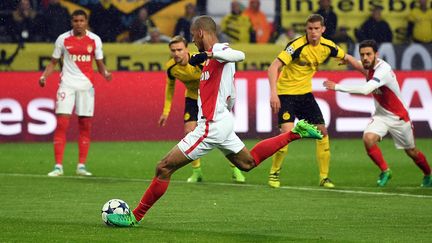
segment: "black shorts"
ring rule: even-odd
[[[186,97],[185,100],[184,119],[184,123],[192,121],[197,121],[198,111],[198,104],[196,99],[191,99],[193,98]]]
[[[301,95],[278,95],[281,103],[281,107],[278,114],[278,125],[289,122],[294,122],[295,118],[304,119],[312,124],[324,124],[323,116],[319,107],[312,93],[308,93]]]

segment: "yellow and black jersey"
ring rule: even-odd
[[[279,53],[278,58],[284,64],[277,83],[278,95],[299,95],[308,93],[312,91],[312,83],[311,81],[313,76],[318,69],[318,66],[331,57],[344,58],[345,52],[332,41],[321,37],[319,44],[315,46],[310,45],[305,35],[288,43],[285,49]]]
[[[178,64],[171,58],[166,64],[167,75],[165,95],[165,99],[163,113],[164,115],[168,115],[170,111],[174,92],[175,86],[175,81],[178,80],[182,82],[186,86],[185,96],[197,100],[198,98],[198,91],[200,78],[201,74],[202,66],[193,66],[188,64],[184,66]]]

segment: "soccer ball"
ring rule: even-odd
[[[130,209],[127,203],[120,199],[111,199],[103,205],[101,212],[101,214],[103,222],[107,225],[112,226],[112,224],[108,222],[107,217],[108,214],[129,214],[130,210]]]

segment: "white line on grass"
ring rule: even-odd
[[[412,194],[400,193],[378,192],[372,192],[356,190],[327,189],[318,188],[302,187],[287,186],[283,186],[278,189],[292,190],[305,191],[314,191],[336,193],[354,194],[358,194],[380,196],[397,196],[402,197],[425,198],[432,199],[432,195],[426,195]],[[46,178],[60,179],[62,178],[83,180],[81,179],[90,180],[112,180],[119,181],[142,182],[150,182],[151,180],[144,179],[130,178],[106,177],[91,177],[69,176],[53,177],[49,177],[45,175],[35,174],[7,173],[0,173],[0,176],[21,177]],[[206,182],[202,184],[205,184],[236,187],[267,187],[267,185],[245,184],[226,183],[210,182]],[[171,183],[182,183],[186,184],[186,181],[175,180],[171,180]],[[418,189],[413,187],[403,187],[401,188]],[[423,190],[431,190],[426,188]],[[360,187],[354,187],[357,188],[362,188]]]

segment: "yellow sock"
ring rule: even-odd
[[[321,140],[316,140],[316,154],[319,170],[320,175],[320,179],[327,178],[329,173],[330,157],[330,153],[329,138],[330,137],[326,136]]]
[[[288,152],[288,145],[286,145],[286,146],[282,148],[273,155],[272,160],[272,166],[270,172],[270,174],[272,174],[280,170],[283,162]]]
[[[192,168],[200,168],[200,159],[196,159],[198,160],[195,160],[191,162],[192,166]]]

